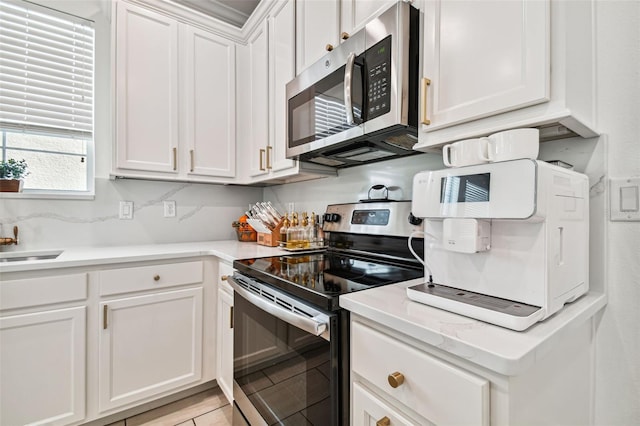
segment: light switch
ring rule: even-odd
[[[612,221],[640,221],[640,178],[619,178],[610,180],[610,215]]]
[[[623,212],[637,212],[639,209],[639,186],[624,186],[620,188],[620,210]]]

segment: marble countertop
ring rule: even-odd
[[[18,272],[40,270],[132,262],[181,258],[211,255],[229,262],[238,259],[264,257],[288,253],[280,249],[263,246],[250,242],[241,242],[234,240],[180,243],[104,247],[79,247],[63,249],[61,254],[56,259],[33,260],[19,261],[0,263],[0,273]],[[47,253],[61,251],[53,249],[33,251],[33,253]],[[19,252],[11,252],[12,255]]]
[[[435,308],[410,300],[406,295],[406,287],[420,283],[424,280],[418,279],[397,284],[380,287],[341,296],[340,305],[358,315],[371,320],[451,354],[504,375],[515,375],[531,366],[577,325],[581,324],[597,313],[606,303],[606,297],[603,293],[590,292],[564,308],[555,315],[523,332],[517,332]],[[181,243],[101,247],[83,247],[67,248],[55,259],[20,261],[0,263],[0,274],[75,267],[85,267],[108,264],[173,259],[203,256],[214,256],[228,262],[238,259],[264,257],[289,253],[280,249],[232,240]],[[57,250],[43,250],[40,252],[51,252]]]
[[[353,313],[383,325],[429,345],[478,365],[507,376],[514,376],[524,371],[534,364],[577,326],[582,324],[606,305],[606,297],[603,293],[589,292],[572,303],[568,304],[556,314],[522,332],[510,330],[419,303],[409,299],[406,294],[406,287],[421,283],[424,279],[418,279],[397,284],[385,286],[341,296],[340,305]]]

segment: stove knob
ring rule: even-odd
[[[423,221],[423,219],[415,216],[411,213],[409,213],[408,220],[408,222],[412,225],[421,225]]]
[[[341,218],[340,214],[334,213],[332,213],[331,216],[331,222],[339,222]]]
[[[325,213],[323,216],[323,222],[331,223],[331,213]]]

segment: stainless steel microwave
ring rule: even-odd
[[[287,100],[287,157],[338,168],[358,165],[418,153],[412,149],[417,141],[420,37],[419,12],[407,2],[398,2],[300,74],[286,86]]]

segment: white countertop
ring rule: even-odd
[[[229,262],[238,259],[264,257],[288,253],[280,249],[258,245],[254,242],[241,242],[234,240],[227,240],[223,241],[212,241],[166,244],[139,245],[104,247],[80,247],[63,249],[60,255],[55,259],[20,261],[0,263],[0,273],[16,272],[86,266],[155,260],[170,259],[211,255]],[[48,249],[36,251],[43,253],[57,251]]]
[[[606,296],[600,293],[590,292],[574,302],[565,306],[560,312],[523,332],[517,332],[435,308],[410,300],[406,295],[406,287],[421,283],[423,278],[340,296],[340,305],[356,314],[369,319],[439,349],[504,375],[515,375],[534,364],[538,358],[550,349],[577,325],[581,324],[601,309],[606,303]],[[238,259],[264,257],[289,253],[283,250],[234,240],[183,243],[100,247],[85,247],[67,248],[55,259],[8,262],[0,264],[0,273],[19,272],[133,262],[205,256],[214,256],[229,262]],[[41,250],[47,252],[56,250]]]
[[[556,314],[522,332],[514,331],[422,304],[409,299],[406,294],[406,287],[421,283],[424,279],[419,279],[397,284],[385,286],[341,296],[340,305],[353,313],[378,323],[451,354],[501,374],[511,376],[516,375],[530,367],[576,326],[582,324],[606,305],[606,297],[603,293],[589,292],[572,303],[566,305]]]

